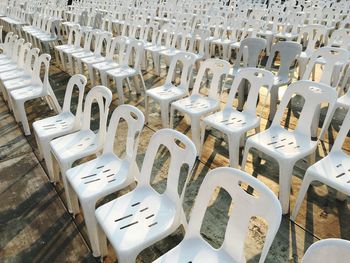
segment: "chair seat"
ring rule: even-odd
[[[219,130],[227,133],[242,132],[251,130],[259,125],[259,118],[246,112],[240,112],[236,110],[232,109],[226,109],[226,110],[215,113],[204,118],[204,123]]]
[[[275,34],[275,37],[284,39],[288,40],[292,40],[298,37],[298,34],[285,32],[283,32]]]
[[[75,59],[80,59],[92,56],[95,54],[91,51],[85,50],[84,51],[72,53],[72,57],[77,58]]]
[[[212,41],[213,44],[224,45],[228,45],[232,44],[236,42],[235,40],[228,39],[224,39],[218,38],[220,39],[216,39]]]
[[[121,67],[113,69],[107,71],[107,74],[111,76],[112,77],[120,77],[129,76],[137,74],[137,70],[133,68],[126,66],[125,67]]]
[[[276,76],[275,75],[274,80],[273,86],[276,86],[274,87],[279,86],[277,87],[289,84],[291,81],[292,80],[287,77],[281,76]]]
[[[106,60],[105,57],[101,56],[90,56],[92,57],[87,57],[82,59],[82,62],[88,64],[93,64],[102,62]]]
[[[22,100],[29,100],[41,96],[43,91],[43,87],[41,85],[38,85],[34,86],[28,86],[21,88],[16,89],[11,91],[10,92],[12,98],[17,101]]]
[[[98,63],[92,65],[93,68],[97,70],[105,70],[103,71],[119,67],[120,66],[117,62],[111,61],[106,61]]]
[[[181,52],[181,50],[174,48],[171,48],[164,50],[160,52],[159,53],[159,54],[170,57],[171,56],[175,56],[177,54]]]
[[[145,47],[146,50],[152,52],[158,52],[168,49],[168,47],[164,46],[153,45],[151,46]]]
[[[7,57],[8,58],[4,58],[0,60],[0,65],[3,65],[13,63],[13,60],[11,58]]]
[[[32,79],[28,76],[23,76],[23,77],[7,80],[3,82],[4,86],[7,90],[14,90],[23,87],[30,86],[32,83]]]
[[[281,127],[275,127],[261,132],[253,136],[248,139],[250,143],[252,143],[255,148],[259,149],[263,149],[264,152],[273,157],[284,158],[299,159],[310,154],[314,151],[317,146],[317,141],[313,141],[309,138],[303,135],[296,132],[291,132]]]
[[[18,64],[13,62],[14,63],[10,63],[5,65],[0,65],[0,72],[6,72],[14,70],[16,70],[18,66]]]
[[[80,47],[74,47],[70,48],[69,50],[69,48],[62,50],[64,53],[69,54],[80,52],[84,51],[84,48]]]
[[[342,96],[337,99],[337,106],[346,108],[347,110],[350,106],[350,99],[349,95],[346,94]]]
[[[128,177],[130,162],[119,159],[116,155],[109,153],[76,167],[72,168],[67,171],[67,178],[75,192],[77,193],[79,197],[86,198],[97,198],[102,195],[104,196],[114,192],[122,187],[130,184],[132,180]]]
[[[3,82],[6,81],[13,79],[20,78],[29,78],[31,77],[27,74],[25,72],[23,69],[17,69],[8,72],[4,72],[0,73],[0,78]]]
[[[153,98],[153,99],[165,101],[164,100],[170,101],[168,102],[173,101],[179,98],[182,98],[187,92],[183,89],[180,88],[173,85],[169,86],[161,86],[147,90],[146,92],[147,96],[149,96]]]
[[[217,100],[207,97],[205,97],[197,94],[186,98],[176,101],[172,103],[172,107],[183,112],[190,114],[203,115],[209,113],[214,110],[218,108],[219,108],[219,103]]]
[[[187,239],[182,242],[177,246],[155,261],[153,263],[182,263],[186,262],[199,263],[207,262],[214,263],[236,263],[236,261],[231,257],[222,249],[217,250],[212,247],[206,242],[201,239],[197,238],[193,238],[191,239]]]
[[[63,45],[59,45],[54,47],[54,49],[59,50],[70,49],[75,48],[75,46],[71,44],[65,44]]]
[[[72,113],[68,112],[64,112],[64,113],[47,118],[36,121],[33,124],[33,128],[36,132],[41,138],[47,138],[47,137],[51,138],[58,137],[65,134],[70,131],[73,132],[75,127],[75,117]]]
[[[96,215],[97,219],[112,245],[115,249],[117,253],[121,251],[128,251],[134,249],[143,249],[145,245],[150,245],[161,238],[167,235],[172,230],[177,215],[175,205],[172,200],[165,195],[160,195],[150,187],[140,187],[131,192],[103,205],[96,210]]]
[[[91,154],[95,153],[99,148],[98,141],[98,137],[95,133],[90,130],[85,130],[83,131],[79,131],[56,139],[50,142],[51,147],[52,151],[58,160],[76,160]]]
[[[310,167],[309,166],[308,172],[314,175],[318,178],[324,183],[350,196],[350,157],[346,154],[342,152],[332,152],[321,160]]]

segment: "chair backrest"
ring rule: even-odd
[[[218,98],[218,92],[219,88],[221,85],[222,79],[226,77],[229,72],[230,68],[230,63],[224,60],[218,59],[207,59],[202,63],[200,67],[195,81],[194,86],[192,93],[192,95],[195,94],[199,94],[202,83],[203,80],[206,74],[206,71],[210,70],[212,73],[212,78],[210,81],[210,85],[208,93],[208,97],[216,99]]]
[[[204,55],[208,53],[209,53],[209,43],[207,40],[210,34],[210,31],[206,29],[195,29],[193,33],[189,43],[188,52],[195,53],[195,54]],[[199,42],[198,49],[196,49],[196,45],[198,40]]]
[[[137,151],[139,136],[143,128],[145,119],[143,114],[140,110],[133,106],[124,104],[119,106],[114,110],[109,122],[108,131],[107,133],[103,151],[103,154],[114,153],[114,145],[115,137],[117,130],[119,124],[123,121],[125,121],[127,125],[127,130],[126,139],[124,138],[126,142],[125,157],[122,159],[128,160],[131,162],[136,160]]]
[[[312,136],[311,135],[311,127],[316,109],[320,107],[322,103],[328,103],[328,108],[326,117],[323,124],[322,130],[320,134],[322,134],[326,128],[327,124],[332,116],[334,112],[335,107],[337,98],[337,91],[328,85],[307,80],[302,80],[290,84],[283,97],[278,108],[275,116],[271,125],[271,128],[276,127],[281,125],[281,122],[284,115],[284,112],[288,105],[291,99],[295,95],[301,95],[304,99],[304,106],[300,114],[295,131],[308,137]]]
[[[348,133],[350,129],[350,111],[348,111],[344,119],[339,132],[338,133],[334,143],[332,147],[331,152],[343,151],[342,148],[345,141],[347,137]]]
[[[187,91],[189,86],[190,81],[192,77],[192,72],[193,68],[196,58],[196,56],[191,53],[185,52],[180,52],[173,56],[173,57],[170,64],[166,80],[164,86],[172,86],[172,81],[174,78],[174,74],[176,74],[176,67],[179,62],[181,63],[183,67],[182,66],[180,81],[178,87]]]
[[[134,63],[133,67],[138,70],[141,66],[141,62],[144,48],[143,46],[143,42],[139,40],[131,40],[129,44],[127,46],[126,52],[121,64],[122,67],[127,67],[132,58],[134,58]]]
[[[157,153],[160,147],[162,146],[166,147],[170,154],[170,163],[167,175],[167,186],[164,194],[168,195],[173,200],[180,206],[182,202],[186,186],[186,182],[184,185],[181,196],[180,198],[178,192],[179,179],[180,173],[183,167],[187,165],[188,169],[186,178],[188,179],[196,159],[196,149],[194,143],[185,135],[177,131],[170,129],[161,129],[152,136],[146,151],[141,170],[139,184],[140,187],[149,186],[150,184],[152,170]]]
[[[259,62],[259,58],[262,51],[265,49],[266,45],[266,40],[261,38],[246,38],[241,41],[239,50],[236,61],[235,60],[234,68],[240,68],[242,59],[243,59],[243,67],[257,67]]]
[[[302,259],[301,263],[316,263],[325,262],[340,263],[348,261],[347,258],[350,259],[350,241],[341,239],[329,238],[331,239],[327,239],[321,240],[311,245],[306,252]]]
[[[350,29],[343,28],[341,29],[335,30],[332,34],[328,42],[328,46],[331,46],[343,48],[349,50],[350,50]]]
[[[125,50],[126,45],[127,37],[123,36],[117,36],[112,39],[110,47],[108,51],[107,50],[106,59],[109,60],[113,60],[115,54],[117,54],[118,63],[121,63]]]
[[[164,46],[170,47],[172,40],[172,34],[171,34],[173,31],[173,25],[171,24],[164,24],[161,28],[158,35],[157,40],[157,45],[166,45]]]
[[[33,68],[32,81],[33,85],[42,85],[44,90],[46,90],[50,87],[51,87],[49,83],[49,66],[51,58],[51,55],[47,54],[42,54],[35,60]],[[44,74],[42,79],[41,77],[41,66],[44,65]]]
[[[78,74],[76,74],[69,79],[66,90],[64,98],[64,101],[62,109],[62,113],[69,112],[71,112],[71,100],[74,88],[75,87],[79,88],[78,89],[78,101],[75,115],[75,119],[76,125],[79,125],[81,121],[82,109],[84,93],[85,87],[87,83],[87,79],[84,75]]]
[[[303,79],[309,79],[314,68],[317,63],[318,65],[318,60],[321,59],[325,62],[322,72],[320,82],[329,85],[333,87],[337,87],[340,79],[339,73],[341,76],[342,70],[338,71],[337,67],[343,69],[348,61],[350,57],[350,52],[345,49],[330,47],[323,47],[315,50],[312,54],[310,60],[307,65],[306,69],[303,76]]]
[[[15,62],[17,61],[19,53],[21,49],[24,44],[25,40],[23,38],[19,38],[21,39],[17,39],[14,43],[13,48],[11,55],[11,59]]]
[[[274,75],[270,72],[266,70],[262,69],[254,68],[244,68],[239,70],[236,75],[233,81],[227,101],[224,108],[232,108],[233,102],[238,91],[239,87],[243,80],[247,80],[250,84],[249,92],[247,100],[246,105],[243,111],[248,113],[252,115],[256,115],[256,111],[257,103],[258,98],[260,89],[263,87],[267,88],[268,92],[269,92],[274,82]]]
[[[286,78],[285,79],[289,78],[290,69],[295,63],[300,54],[301,54],[302,48],[301,44],[291,41],[280,41],[273,45],[267,62],[266,64],[266,68],[267,70],[271,70],[276,67],[275,62],[276,56],[278,53],[279,57],[279,67],[277,75],[282,78]]]
[[[100,56],[102,52],[104,46],[106,51],[110,49],[111,41],[112,37],[112,33],[110,32],[100,32],[98,39],[98,42],[94,51],[94,55]]]
[[[69,45],[73,45],[77,47],[79,47],[80,46],[82,34],[81,29],[79,25],[75,25],[71,27],[69,32],[67,44]]]
[[[10,32],[6,34],[3,44],[3,53],[8,54],[6,55],[10,55],[10,53],[12,49],[13,46],[11,44],[14,34],[13,32]]]
[[[302,41],[303,43],[303,47],[306,47],[305,52],[309,55],[311,55],[314,50],[316,49],[316,45],[324,42],[326,37],[327,28],[322,25],[315,24],[311,25],[306,25],[305,27],[301,28],[297,42],[301,43]]]
[[[99,127],[98,134],[99,138],[98,142],[101,146],[104,141],[106,133],[107,119],[109,111],[109,107],[111,103],[112,99],[112,94],[111,90],[104,86],[96,86],[90,90],[86,97],[84,105],[82,124],[82,130],[91,130],[91,126],[92,108],[94,101],[96,101],[98,105],[99,111]]]
[[[24,70],[27,74],[32,75],[33,73],[35,63],[39,57],[40,49],[36,48],[32,48],[32,49],[28,51],[25,57]]]
[[[18,56],[17,62],[18,68],[23,68],[25,63],[25,58],[27,54],[31,49],[32,45],[32,44],[28,42],[24,44],[23,44],[20,49]]]
[[[85,33],[84,45],[83,49],[88,51],[95,50],[99,42],[100,34],[101,36],[101,31],[97,29],[91,31],[89,31]]]
[[[187,231],[185,235],[185,239],[200,239],[207,244],[201,235],[201,228],[206,210],[210,203],[212,196],[218,187],[222,188],[231,196],[233,205],[232,210],[227,223],[224,240],[221,247],[217,249],[231,256],[234,262],[245,262],[244,253],[244,246],[251,218],[255,216],[264,218],[268,225],[268,229],[259,262],[264,262],[269,249],[279,228],[282,217],[282,211],[280,203],[274,193],[264,184],[252,176],[242,171],[233,168],[225,167],[221,167],[210,171],[205,177],[201,185],[192,210]],[[254,189],[254,196],[242,188],[248,186]]]
[[[146,27],[143,33],[142,39],[146,42],[151,42],[153,44],[155,44],[157,40],[158,29],[159,27],[159,23],[155,21],[150,21],[146,26]],[[150,37],[150,41],[149,40],[149,35]]]

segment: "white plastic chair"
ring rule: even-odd
[[[80,44],[82,35],[81,29],[79,25],[76,25],[71,28],[69,32],[67,44],[59,45],[55,46],[54,49],[56,56],[56,60],[61,63],[63,70],[67,70],[66,60],[64,56],[63,50],[67,49],[67,50],[71,49],[80,48]]]
[[[146,89],[141,69],[141,63],[143,52],[143,45],[142,41],[136,40],[132,40],[127,47],[126,53],[120,66],[116,68],[106,71],[107,77],[113,78],[117,90],[118,96],[119,105],[124,104],[124,100],[123,81],[126,79],[128,83],[130,77],[134,77],[136,93],[139,94],[140,92],[138,79],[135,77],[140,77],[144,90]],[[134,58],[134,62],[132,66],[129,66],[129,62],[133,56]]]
[[[152,99],[160,104],[160,109],[162,121],[162,126],[165,128],[169,126],[169,110],[171,102],[182,98],[188,94],[189,84],[191,80],[192,76],[192,72],[193,68],[196,58],[192,53],[184,52],[180,52],[174,56],[170,65],[167,77],[164,84],[161,86],[146,90],[145,99],[145,111],[146,123],[148,123],[149,111],[149,99]],[[175,78],[176,72],[176,68],[179,62],[182,64],[180,82],[178,85],[171,83]]]
[[[221,86],[223,78],[226,78],[230,68],[230,65],[227,61],[218,59],[208,59],[202,63],[195,81],[193,91],[189,97],[176,101],[171,104],[170,127],[173,127],[174,114],[175,110],[186,114],[190,117],[191,125],[192,139],[199,154],[201,151],[201,118],[219,109],[219,95],[218,91]],[[202,82],[208,71],[212,71],[212,77],[207,96],[200,93]]]
[[[78,197],[79,198],[83,213],[94,257],[97,257],[101,255],[100,247],[98,243],[98,227],[95,215],[95,209],[97,201],[108,195],[120,190],[135,182],[139,174],[139,169],[136,163],[136,158],[139,136],[144,124],[144,117],[141,111],[130,105],[121,105],[115,109],[111,117],[103,149],[102,155],[95,159],[70,169],[66,172],[69,185],[68,190],[73,211],[76,215],[79,211]],[[118,126],[122,120],[126,122],[128,128],[125,132],[126,149],[125,156],[115,154],[113,147]]]
[[[25,102],[31,100],[44,97],[46,100],[50,108],[55,110],[55,112],[60,112],[61,108],[49,82],[49,64],[52,57],[48,54],[41,54],[34,64],[33,75],[32,80],[30,84],[20,88],[13,88],[13,86],[9,87],[5,85],[10,98],[9,103],[14,113],[16,120],[22,123],[25,135],[29,135],[31,134],[24,106]],[[42,80],[40,77],[40,72],[42,63],[44,66],[44,75]]]
[[[311,140],[311,127],[315,112],[319,108],[322,103],[328,103],[328,108],[325,120],[321,133],[328,128],[326,124],[333,114],[337,96],[336,90],[327,85],[306,80],[291,83],[286,91],[277,110],[276,114],[271,125],[268,129],[250,137],[247,139],[241,169],[245,169],[247,159],[249,151],[252,147],[274,158],[279,163],[279,198],[282,206],[283,214],[287,214],[289,210],[289,199],[291,187],[291,182],[293,167],[297,161],[310,155],[314,158],[314,154],[319,140]],[[305,101],[296,126],[294,130],[288,130],[281,126],[281,123],[285,110],[291,99],[296,94],[302,96]]]
[[[125,51],[126,44],[127,38],[124,36],[118,36],[113,39],[111,45],[110,49],[104,61],[92,65],[92,71],[93,76],[95,74],[94,72],[98,70],[102,85],[107,86],[108,86],[107,75],[107,71],[118,67],[122,64],[123,58]],[[117,58],[115,58],[115,55],[117,55]],[[94,79],[95,77],[96,76],[91,77]]]
[[[57,182],[59,178],[54,178],[54,175],[52,161],[49,142],[54,139],[68,134],[77,131],[81,126],[81,120],[83,101],[84,92],[85,86],[87,82],[86,77],[78,74],[71,77],[67,85],[64,100],[62,111],[57,115],[51,117],[36,121],[33,124],[33,128],[36,140],[39,150],[41,159],[44,158],[48,173],[51,182]],[[78,87],[78,101],[75,112],[75,116],[71,111],[71,100],[74,87]]]
[[[339,263],[343,263],[347,262],[350,257],[350,241],[341,239],[329,238],[331,239],[327,239],[321,240],[311,245],[306,252],[302,259],[301,263],[317,263],[326,262]]]
[[[322,70],[319,70],[319,75],[321,75],[319,82],[337,88],[342,74],[346,64],[348,63],[350,56],[350,52],[345,49],[330,47],[323,47],[314,51],[307,66],[304,74],[303,79],[310,79],[312,72],[315,76],[316,66],[318,64],[322,64],[323,66]],[[316,137],[319,121],[320,114],[318,109],[316,113],[313,121],[312,132],[312,136]],[[331,123],[329,122],[327,126]]]
[[[282,217],[281,207],[273,192],[266,186],[255,178],[246,173],[236,169],[225,167],[221,167],[210,171],[205,177],[201,185],[192,210],[187,230],[184,238],[180,244],[153,262],[156,263],[168,263],[199,262],[221,263],[246,262],[244,253],[245,241],[250,221],[252,217],[263,217],[268,225],[268,229],[259,262],[263,263],[266,257],[279,228]],[[227,223],[224,241],[219,249],[213,248],[203,237],[201,233],[201,227],[203,223],[205,213],[211,201],[212,196],[218,187],[225,189],[232,199],[233,207]],[[247,185],[255,189],[253,194],[248,193],[242,188],[242,184]],[[218,212],[217,217],[222,216]]]
[[[350,167],[350,156],[341,149],[343,145],[350,129],[350,112],[348,112],[344,120],[340,130],[332,148],[329,154],[325,157],[307,169],[299,192],[291,218],[294,221],[296,217],[309,187],[313,181],[318,181],[331,187],[337,190],[342,194],[337,196],[345,195],[350,196],[350,175],[349,171]]]
[[[76,62],[80,74],[84,74],[83,70],[84,70],[83,66],[84,64],[91,65],[94,61],[95,60],[102,57],[101,52],[103,51],[103,47],[105,44],[105,50],[109,49],[111,43],[112,33],[108,32],[98,32],[96,41],[95,46],[93,51],[89,50],[85,50],[80,52],[72,53],[72,57]]]
[[[299,77],[302,78],[304,74],[307,64],[312,54],[316,49],[317,45],[321,44],[325,41],[327,29],[325,26],[321,25],[313,24],[315,25],[307,25],[300,30],[299,35],[297,42],[302,44],[304,45],[302,46],[307,48],[302,52],[301,53],[298,60],[299,68]]]
[[[50,145],[52,156],[54,172],[53,178],[58,178],[59,168],[61,172],[64,185],[68,209],[69,213],[73,212],[69,197],[67,181],[66,180],[66,171],[71,168],[74,162],[82,158],[96,153],[101,150],[105,139],[107,118],[110,104],[112,100],[112,94],[110,90],[103,86],[97,86],[90,90],[86,97],[82,119],[82,126],[80,130],[74,133],[69,134],[55,139],[50,142]],[[98,104],[99,110],[99,128],[97,134],[91,129],[90,124],[91,126],[92,105],[95,100]]]
[[[96,209],[96,214],[97,220],[102,229],[99,237],[100,239],[101,251],[106,251],[106,241],[103,236],[103,231],[115,250],[119,263],[135,262],[137,256],[142,250],[167,236],[175,231],[181,224],[187,228],[187,223],[182,204],[186,188],[196,157],[196,150],[194,144],[184,135],[174,130],[168,129],[163,129],[158,131],[152,136],[147,149],[143,163],[137,187],[132,191]],[[161,194],[155,191],[150,184],[152,169],[158,151],[161,146],[165,147],[169,150],[170,156],[170,166],[167,173],[166,191]],[[180,171],[186,166],[188,167],[187,174],[183,174],[186,180],[180,196],[178,189]]]
[[[228,98],[224,108],[222,111],[210,115],[203,120],[201,140],[203,146],[205,135],[206,127],[212,127],[226,134],[228,138],[228,142],[230,162],[231,167],[238,168],[239,163],[240,141],[245,140],[245,136],[248,131],[255,129],[257,134],[260,130],[260,117],[257,116],[256,109],[259,92],[262,87],[266,87],[269,92],[273,84],[274,79],[274,75],[270,72],[263,69],[249,68],[239,70],[232,84]],[[245,109],[241,112],[233,108],[233,102],[238,91],[241,85],[242,81],[248,81],[250,84],[249,92]]]
[[[274,83],[270,93],[270,111],[269,118],[270,122],[273,119],[277,109],[277,105],[279,100],[279,88],[282,86],[291,84],[295,69],[296,61],[301,53],[302,47],[300,43],[289,41],[280,41],[272,46],[270,54],[266,64],[266,69],[272,71],[278,67],[278,71],[274,79]],[[276,58],[278,54],[279,60],[278,65],[276,65]]]

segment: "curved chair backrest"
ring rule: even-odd
[[[11,57],[13,61],[17,61],[19,53],[25,41],[23,38],[19,38],[21,39],[18,39],[14,42],[13,47],[12,54],[11,52]]]
[[[108,60],[113,60],[116,51],[117,51],[118,59],[118,63],[121,63],[125,50],[126,45],[127,37],[123,36],[117,36],[112,39],[110,47],[107,53],[106,58]]]
[[[173,25],[169,23],[168,24],[164,24],[161,28],[158,35],[157,40],[157,45],[159,45],[159,46],[163,44],[168,47],[170,47],[172,37],[171,32],[173,32]]]
[[[350,257],[350,241],[341,239],[329,238],[331,239],[325,239],[317,242],[310,246],[302,259],[301,263],[318,263],[323,262],[342,263],[347,261]]]
[[[67,112],[71,112],[71,100],[74,87],[77,87],[79,93],[78,98],[78,102],[75,115],[76,117],[75,122],[76,120],[76,124],[79,124],[81,120],[82,109],[84,93],[84,90],[87,83],[87,79],[84,75],[78,74],[76,74],[69,79],[66,90],[64,98],[64,101],[62,109],[62,113]]]
[[[348,111],[344,119],[339,132],[332,147],[331,152],[342,151],[342,147],[347,137],[348,133],[350,129],[350,111]]]
[[[194,86],[192,93],[193,94],[199,94],[202,83],[203,80],[206,74],[206,71],[209,70],[212,72],[212,77],[208,93],[208,97],[216,99],[218,98],[218,91],[223,78],[227,78],[226,77],[229,72],[230,68],[230,63],[224,60],[218,59],[207,59],[202,63],[200,67],[195,81]]]
[[[339,76],[335,76],[335,74],[341,74],[341,70],[340,72],[335,71],[337,66],[345,66],[348,61],[350,57],[350,52],[345,49],[330,47],[323,47],[319,48],[313,52],[302,79],[309,79],[313,70],[313,69],[318,62],[318,59],[322,58],[325,62],[322,72],[320,82],[337,88],[340,78]],[[338,81],[334,81],[334,77],[336,80]]]
[[[80,25],[74,25],[70,30],[68,38],[68,40],[67,44],[70,45],[74,45],[76,47],[80,47],[81,40],[82,36],[82,33]]]
[[[157,153],[160,147],[163,146],[167,148],[170,154],[170,163],[167,175],[167,186],[164,194],[168,195],[173,200],[179,205],[181,205],[185,191],[186,185],[185,182],[180,198],[178,192],[179,177],[182,168],[186,165],[188,166],[188,170],[186,178],[188,179],[196,159],[197,152],[194,143],[185,135],[177,131],[170,129],[162,129],[158,131],[151,137],[143,162],[140,175],[139,186],[149,186],[150,184],[152,170]]]
[[[122,65],[120,66],[128,66],[132,58],[134,58],[134,68],[136,69],[140,68],[141,64],[142,57],[144,48],[143,46],[143,42],[139,40],[131,40],[127,47],[125,55],[123,58]]]
[[[97,55],[101,55],[102,50],[104,46],[106,51],[110,49],[111,42],[112,36],[113,36],[111,32],[102,32],[99,34],[98,41],[98,42],[94,51],[94,54]]]
[[[28,42],[24,44],[23,44],[20,49],[17,61],[18,67],[19,68],[23,68],[24,66],[26,54],[31,50],[32,44]]]
[[[201,239],[206,242],[202,237],[200,232],[206,210],[217,187],[225,189],[232,199],[233,206],[232,210],[232,214],[229,218],[226,229],[225,238],[222,245],[219,250],[223,251],[232,257],[234,262],[245,262],[244,255],[244,246],[247,233],[251,218],[255,216],[264,218],[268,225],[268,229],[263,248],[259,262],[264,262],[269,249],[279,228],[282,216],[282,211],[280,203],[274,193],[264,184],[252,176],[242,171],[232,168],[222,167],[210,171],[205,177],[201,185],[192,210],[187,231],[185,235],[185,239]],[[254,195],[247,192],[242,188],[242,185],[248,185],[254,189]]]
[[[84,50],[89,50],[87,51],[95,50],[99,41],[99,39],[101,31],[97,29],[94,30],[87,32],[86,31],[84,45]],[[92,46],[93,45],[95,46]]]
[[[265,68],[268,70],[270,70],[276,67],[275,64],[275,59],[277,54],[279,54],[279,67],[277,75],[285,79],[289,78],[290,69],[295,63],[300,54],[301,54],[302,48],[301,44],[291,41],[280,41],[272,46],[270,54]]]
[[[240,85],[243,80],[247,80],[250,84],[249,92],[246,104],[244,111],[252,115],[256,115],[256,110],[259,93],[261,87],[266,87],[269,92],[274,82],[274,75],[269,71],[263,69],[253,68],[243,68],[237,72],[232,84],[225,108],[232,108],[233,102],[237,93],[238,89]]]
[[[329,86],[321,83],[317,83],[312,81],[306,80],[302,80],[290,84],[284,95],[278,108],[275,116],[271,125],[271,128],[275,126],[280,126],[281,121],[284,115],[284,112],[291,98],[295,95],[299,95],[303,97],[305,101],[304,106],[300,114],[295,131],[305,135],[305,136],[310,137],[311,135],[311,127],[314,115],[317,108],[321,106],[322,103],[327,103],[329,104],[326,117],[320,134],[322,134],[327,127],[326,126],[332,116],[334,112],[335,107],[337,98],[337,94],[336,90]]]
[[[32,81],[34,85],[43,85],[44,90],[49,84],[50,86],[48,77],[49,75],[49,65],[51,58],[52,57],[48,54],[42,54],[35,60],[33,70]],[[44,75],[42,80],[41,78],[41,69],[42,63],[44,66]]]
[[[186,52],[180,52],[173,56],[173,57],[170,64],[166,80],[164,86],[172,86],[172,81],[174,78],[174,74],[176,74],[176,67],[179,62],[181,62],[182,66],[180,83],[178,87],[187,91],[188,89],[190,80],[192,76],[192,72],[196,57],[194,54]]]
[[[243,66],[246,67],[257,67],[259,62],[259,58],[261,53],[266,47],[266,40],[261,38],[250,38],[250,37],[242,40],[240,44],[239,50],[236,61],[234,65],[235,68],[240,68],[240,65],[243,58]]]
[[[258,32],[261,25],[261,20],[251,19],[250,19],[245,23],[244,28],[241,36],[241,40],[245,39],[247,37],[256,37],[257,32]]]
[[[342,29],[335,30],[332,34],[328,42],[328,46],[333,46],[343,48],[349,50],[350,50],[350,29],[346,28],[342,28]]]
[[[109,107],[111,103],[112,99],[112,92],[107,87],[103,86],[96,86],[90,90],[87,95],[85,101],[83,114],[82,125],[82,130],[91,130],[91,122],[92,106],[95,100],[97,102],[99,109],[99,128],[98,132],[99,140],[99,145],[103,144],[106,133],[107,119],[109,111]]]
[[[143,114],[140,110],[133,106],[124,104],[119,106],[114,110],[110,120],[107,133],[103,151],[103,154],[113,153],[114,151],[113,147],[118,126],[124,119],[127,125],[126,146],[126,155],[124,159],[131,161],[135,161],[137,153],[137,151],[139,136],[143,128],[145,119]]]
[[[3,44],[3,51],[5,54],[9,54],[10,56],[10,52],[12,48],[11,42],[14,35],[13,35],[14,33],[12,32],[10,32],[6,34]]]
[[[155,44],[157,40],[158,29],[159,27],[159,23],[155,21],[152,21],[147,24],[142,37],[143,38],[139,37],[142,39],[147,42],[150,40],[148,39],[151,32],[151,37],[150,42],[153,44]]]
[[[210,31],[206,29],[197,29],[193,31],[192,38],[190,39],[188,51],[194,53],[202,55],[206,54],[210,51],[209,50],[207,39],[209,37],[210,33]],[[196,45],[198,38],[200,39],[199,42],[198,50],[196,50]]]
[[[305,25],[307,26],[301,28],[299,34],[299,36],[297,42],[301,43],[302,39],[303,41],[303,46],[307,48],[306,49],[305,52],[309,55],[313,54],[312,53],[316,48],[316,44],[318,44],[318,42],[322,43],[325,41],[327,29],[325,26],[316,24],[312,24],[314,25]]]
[[[32,49],[28,51],[25,58],[24,71],[30,75],[34,74],[33,73],[33,69],[35,64],[35,60],[36,62],[39,56],[40,50],[41,49],[36,48],[32,48]]]

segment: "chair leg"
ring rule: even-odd
[[[81,204],[84,216],[85,223],[87,228],[88,236],[90,241],[92,252],[94,257],[98,257],[102,255],[101,254],[98,235],[98,223],[95,216],[95,204],[94,200],[81,200]]]
[[[197,151],[197,156],[199,156],[201,152],[201,127],[200,118],[198,117],[191,117],[191,126],[192,136],[192,140],[194,143],[196,147]]]
[[[23,129],[26,136],[30,135],[31,134],[28,121],[27,118],[25,110],[24,103],[23,101],[15,101],[16,106],[15,106],[18,111],[19,115],[20,122],[22,123]]]
[[[90,77],[91,84],[93,88],[96,84],[94,73],[94,70],[91,65],[88,65],[89,79]]]
[[[147,94],[145,94],[145,101],[144,99],[145,103],[145,124],[148,124],[149,120],[149,96],[148,98]]]
[[[242,161],[241,168],[242,171],[245,171],[245,168],[248,156],[251,146],[249,142],[249,140],[247,140],[245,147]]]
[[[229,145],[228,143],[229,150],[230,167],[239,169],[239,161],[240,143],[240,136],[237,136],[237,134],[228,134],[228,139]]]
[[[296,200],[294,208],[290,217],[290,219],[294,222],[296,218],[300,209],[302,203],[304,199],[308,189],[312,181],[314,181],[314,179],[312,175],[307,171],[305,175],[299,192]]]
[[[169,126],[169,106],[168,102],[160,102],[160,106],[161,114],[162,124],[163,128],[168,128]]]
[[[289,160],[284,162],[279,162],[279,198],[282,208],[282,213],[284,214],[288,214],[289,210],[290,193],[291,189],[292,171],[293,171],[294,163]]]
[[[125,104],[124,103],[124,98],[123,83],[123,79],[121,78],[114,78],[114,80],[115,82],[118,95],[119,105]]]
[[[274,86],[271,88],[270,95],[270,113],[268,117],[269,121],[272,121],[274,117],[277,110],[278,96],[278,94],[279,88]]]

